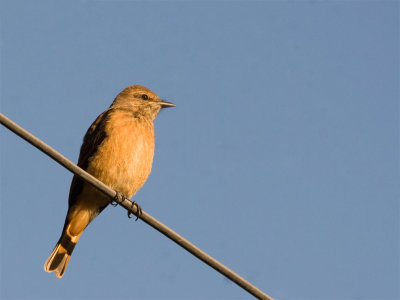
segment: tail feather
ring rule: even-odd
[[[80,236],[81,235],[71,238],[67,233],[63,233],[59,241],[56,245],[54,249],[46,261],[44,265],[44,270],[47,272],[52,272],[54,271],[57,277],[61,279],[64,274],[65,270],[67,266],[73,250]]]

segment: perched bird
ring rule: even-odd
[[[115,99],[109,108],[97,117],[86,133],[81,148],[78,163],[80,167],[101,181],[127,198],[131,198],[144,184],[151,170],[154,151],[154,131],[153,122],[161,108],[176,106],[174,104],[162,100],[150,90],[140,85],[133,85],[123,90]],[[75,175],[72,180],[69,196],[69,205],[63,230],[60,238],[53,251],[45,263],[44,268],[46,272],[54,272],[59,279],[63,276],[73,250],[86,226],[110,203],[110,199],[102,193]]]

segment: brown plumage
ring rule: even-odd
[[[119,94],[109,108],[98,117],[89,128],[85,136],[81,147],[78,165],[85,170],[113,189],[130,198],[141,188],[151,171],[154,151],[154,135],[153,122],[162,107],[175,106],[171,103],[163,101],[154,93],[141,85],[135,85],[127,88]],[[45,263],[44,268],[46,272],[54,272],[59,278],[63,276],[72,252],[84,229],[109,203],[110,199],[75,175],[71,184],[69,196],[69,206],[63,230],[60,238],[53,251]]]

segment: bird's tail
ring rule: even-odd
[[[61,279],[64,274],[65,270],[67,266],[73,250],[80,237],[81,233],[77,236],[71,237],[64,231],[60,239],[56,245],[54,249],[46,261],[44,265],[44,270],[47,272],[52,272],[54,271],[57,277]]]

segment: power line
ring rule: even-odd
[[[54,149],[24,129],[2,114],[0,113],[0,123],[31,144],[69,170],[105,194],[110,197],[110,202],[115,201],[129,212],[137,215],[137,206],[131,201],[125,198],[121,198],[115,191],[76,165]],[[204,262],[238,285],[257,298],[268,300],[274,300],[272,298],[243,278],[187,240],[171,229],[144,211],[142,211],[139,217],[146,223],[166,236]]]

